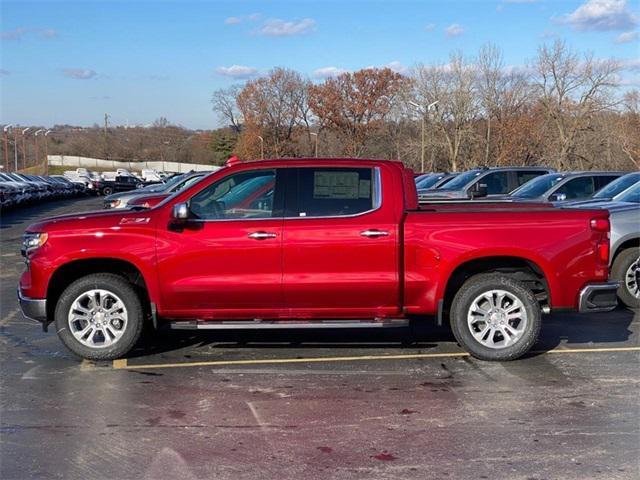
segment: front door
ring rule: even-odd
[[[344,167],[302,167],[297,170],[297,182],[291,189],[288,182],[287,191],[295,190],[295,195],[287,194],[287,208],[283,234],[283,286],[285,307],[289,308],[291,316],[303,318],[366,318],[390,316],[398,313],[399,304],[398,251],[398,220],[394,218],[393,206],[382,200],[380,168]]]
[[[173,317],[202,318],[253,318],[277,315],[282,304],[282,211],[273,207],[276,190],[276,171],[272,169],[245,170],[220,179],[194,195],[189,202],[192,219],[180,230],[171,229],[159,230],[158,247],[158,271],[164,306],[163,315]]]

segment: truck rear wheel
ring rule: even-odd
[[[462,347],[475,357],[483,360],[498,361],[514,360],[525,354],[536,343],[541,326],[541,313],[539,305],[532,291],[521,282],[502,274],[479,274],[468,279],[456,294],[452,303],[450,318],[453,334]]]
[[[630,308],[640,308],[640,253],[636,247],[626,249],[616,256],[611,269],[611,277],[621,283],[618,289],[618,297],[620,301]]]
[[[74,353],[83,358],[93,360],[111,360],[119,358],[127,354],[137,342],[142,331],[144,316],[143,309],[139,298],[132,286],[123,278],[115,274],[101,273],[86,276],[75,281],[65,289],[58,301],[55,311],[56,330],[61,341]]]
[[[113,189],[110,187],[104,187],[102,190],[102,194],[105,196],[111,195],[113,193]]]

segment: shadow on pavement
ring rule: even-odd
[[[438,327],[431,318],[412,322],[412,327],[375,330],[297,330],[257,331],[253,330],[217,331],[172,331],[148,332],[128,357],[137,358],[151,355],[176,353],[180,356],[203,349],[248,350],[264,349],[283,350],[294,348],[311,351],[321,349],[388,349],[392,350],[411,349],[434,349],[442,342],[456,342],[448,326]],[[620,308],[613,312],[594,314],[567,313],[551,315],[544,318],[541,335],[530,356],[536,356],[564,344],[571,346],[587,344],[604,346],[627,341],[632,333],[630,326],[634,319],[634,312]],[[452,346],[444,351],[453,351],[458,348]]]

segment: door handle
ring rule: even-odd
[[[362,232],[361,233],[362,236],[372,238],[385,236],[389,236],[389,232],[387,231],[369,229],[371,230],[366,230]]]
[[[276,238],[277,235],[274,233],[261,231],[257,231],[249,234],[248,235],[249,238],[257,240],[263,240],[271,238]]]

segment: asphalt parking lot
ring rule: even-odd
[[[622,479],[640,478],[639,314],[622,308],[607,314],[557,314],[546,317],[540,342],[529,357],[510,363],[479,362],[463,353],[447,330],[428,327],[388,332],[234,332],[156,335],[145,340],[128,359],[95,364],[77,359],[65,350],[53,332],[46,333],[19,313],[15,290],[23,265],[19,252],[21,236],[28,224],[46,216],[100,208],[101,198],[52,202],[2,213],[0,224],[0,477],[4,479],[43,478],[180,479],[353,478]]]

